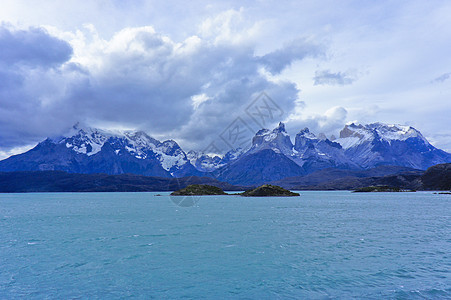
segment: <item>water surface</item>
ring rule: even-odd
[[[127,297],[144,298],[192,298],[289,299],[299,298],[322,299],[351,298],[382,299],[451,299],[451,195],[434,195],[430,192],[398,193],[302,192],[299,198],[243,198],[236,196],[204,196],[192,207],[178,207],[166,193],[109,193],[0,194],[0,298],[66,298],[93,298],[114,299]]]

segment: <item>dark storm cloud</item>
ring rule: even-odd
[[[294,107],[299,92],[294,83],[280,80],[276,82],[270,80],[260,72],[262,64],[272,70],[281,70],[294,60],[318,54],[318,48],[299,40],[262,58],[254,56],[254,47],[230,43],[216,43],[194,36],[180,43],[176,43],[154,31],[151,27],[125,28],[107,41],[94,40],[92,44],[97,46],[84,62],[67,61],[72,52],[66,43],[51,36],[43,30],[33,28],[27,31],[12,31],[3,29],[3,46],[13,45],[17,52],[3,53],[1,57],[4,68],[0,73],[0,79],[4,79],[0,85],[0,147],[7,149],[39,141],[48,136],[59,134],[78,121],[90,124],[105,124],[144,129],[151,134],[182,140],[194,147],[200,147],[214,139],[235,118],[243,114],[249,103],[263,91],[267,92],[286,113],[290,112]],[[283,63],[276,65],[277,56],[290,56]],[[196,96],[204,101],[200,103],[195,103]],[[51,53],[47,53],[44,49],[49,49]]]
[[[68,60],[72,54],[72,49],[70,45],[64,41],[51,36],[42,28],[31,28],[28,30],[11,30],[4,25],[0,27],[0,62],[6,64],[16,64],[20,63],[35,67],[47,67],[56,66]]]
[[[314,85],[342,85],[340,86],[347,85],[351,84],[357,79],[348,72],[338,72],[334,73],[329,70],[323,70],[321,71],[317,71],[315,72],[314,81]]]
[[[297,39],[286,45],[282,48],[270,53],[265,55],[260,58],[260,62],[264,64],[269,71],[274,74],[277,74],[290,65],[294,61],[303,59],[307,57],[316,57],[324,54],[324,50],[322,46],[308,41],[305,39]]]
[[[27,30],[14,30],[3,24],[0,28],[0,142],[0,148],[7,149],[11,147],[23,145],[34,141],[45,132],[50,134],[64,122],[60,120],[63,116],[59,112],[63,113],[63,108],[50,104],[53,97],[57,96],[56,92],[62,88],[65,80],[61,81],[62,74],[59,67],[71,58],[72,52],[71,46],[66,42],[50,35],[42,28],[31,28]]]

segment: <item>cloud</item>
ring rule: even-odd
[[[103,39],[91,25],[76,33],[52,31],[54,36],[42,29],[32,28],[20,31],[20,36],[31,36],[31,38],[8,38],[18,32],[2,28],[5,33],[4,46],[10,41],[21,55],[14,56],[10,54],[1,57],[4,68],[0,73],[0,79],[6,79],[0,85],[0,128],[0,148],[4,151],[16,147],[37,142],[47,136],[61,134],[77,121],[98,126],[137,128],[145,130],[156,137],[173,138],[189,148],[201,148],[218,138],[218,134],[239,116],[243,115],[247,106],[263,91],[276,101],[282,110],[288,112],[293,110],[299,91],[294,83],[286,80],[274,81],[261,72],[262,65],[271,66],[271,59],[262,60],[255,55],[255,46],[246,41],[242,43],[235,39],[230,43],[225,43],[226,35],[219,43],[216,37],[191,36],[182,41],[178,42],[158,32],[151,26],[125,28],[116,33],[109,39]],[[312,47],[308,42],[297,41],[282,48],[275,53],[291,53],[291,60],[305,58]],[[26,49],[30,43],[42,45],[30,48],[30,54]],[[223,27],[230,23],[226,17],[226,25],[215,23],[211,26]],[[52,56],[40,49],[52,49]],[[55,36],[63,37],[71,44],[61,40]],[[13,59],[20,64],[8,64]],[[252,129],[258,130],[255,124],[251,125]],[[16,40],[33,41],[20,43]],[[295,49],[305,49],[296,53]],[[275,123],[281,120],[271,120]]]
[[[199,34],[202,39],[210,40],[212,42],[216,44],[222,44],[220,43],[239,45],[243,46],[244,45],[254,43],[259,36],[262,28],[262,22],[253,22],[247,19],[243,8],[238,9],[240,10],[230,9],[222,12],[212,17],[210,17],[203,21],[199,27]]]
[[[0,32],[0,148],[7,151],[12,148],[34,143],[37,136],[41,136],[45,132],[50,135],[65,121],[60,119],[65,118],[64,109],[60,109],[58,102],[63,95],[66,82],[71,79],[70,72],[64,75],[64,65],[72,56],[72,47],[66,42],[50,35],[43,28],[31,28],[27,30],[15,30],[5,25],[0,25]]]
[[[278,74],[284,70],[287,67],[291,65],[293,61],[301,60],[307,57],[314,57],[323,56],[325,51],[323,46],[312,42],[304,38],[294,40],[287,44],[283,47],[273,52],[267,54],[259,58],[259,61],[264,64],[267,69],[273,74]]]
[[[323,70],[321,71],[317,71],[315,72],[314,81],[314,85],[349,85],[353,83],[356,79],[355,75],[353,75],[351,71],[345,72],[338,72],[334,73],[329,70]]]
[[[189,133],[197,136],[192,146],[214,137],[213,131],[220,132],[223,124],[244,110],[236,98],[241,97],[242,103],[252,101],[253,93],[239,93],[239,74],[245,72],[249,88],[274,86],[269,95],[275,100],[290,103],[279,90],[287,83],[286,96],[303,99],[307,106],[302,117],[321,115],[329,108],[339,104],[348,110],[348,119],[369,122],[412,123],[427,136],[448,127],[451,108],[449,104],[450,92],[445,85],[450,81],[442,67],[450,65],[451,27],[448,20],[451,13],[451,1],[435,1],[433,5],[425,1],[345,1],[338,7],[334,1],[294,1],[281,3],[274,1],[218,1],[207,4],[203,1],[192,1],[189,6],[172,2],[147,0],[116,3],[104,1],[40,1],[6,0],[0,11],[0,18],[27,32],[26,26],[45,26],[50,37],[68,42],[73,49],[73,54],[69,61],[32,67],[16,59],[16,63],[0,67],[0,144],[35,142],[49,134],[59,131],[70,122],[84,119],[97,126],[141,127],[155,135],[189,140]],[[133,38],[135,29],[141,32],[151,22],[156,40],[146,44],[158,43],[158,36],[162,38],[163,46],[172,49],[160,65],[150,57],[136,52],[139,45],[126,42],[132,49],[120,49],[121,41],[113,47],[111,39],[120,32]],[[325,70],[355,81],[340,88],[319,88],[311,78]],[[149,87],[146,65],[151,73],[158,75],[154,68],[160,68],[163,75],[175,67],[174,77],[185,78],[170,86]],[[302,57],[302,40],[311,45],[327,45],[325,59],[310,52],[302,62],[291,57]],[[203,94],[210,98],[195,108],[191,97]],[[165,98],[164,117],[155,113],[162,102],[159,98]],[[438,136],[446,150],[451,148],[451,140]],[[328,78],[321,83],[341,87],[336,80]],[[127,76],[133,76],[136,67],[136,75],[127,89]],[[356,75],[350,70],[364,70],[366,76]],[[288,115],[292,106],[284,104],[284,109]],[[185,53],[184,59],[176,50],[181,47]],[[265,76],[255,73],[257,64]],[[376,113],[369,108],[376,104],[379,108]],[[6,143],[6,131],[12,132]],[[13,33],[20,30],[5,27]],[[90,30],[85,23],[93,23]],[[221,93],[220,88],[231,88]],[[215,91],[216,82],[221,83]],[[165,80],[173,77],[166,75]]]
[[[348,111],[343,107],[339,106],[335,106],[330,108],[322,114],[312,115],[303,115],[301,110],[295,115],[291,115],[288,121],[287,126],[289,131],[293,136],[298,133],[300,129],[307,127],[314,133],[317,135],[320,133],[325,133],[329,137],[333,135],[337,136],[337,133],[342,129],[345,124],[347,120],[348,115]]]
[[[432,79],[432,83],[439,83],[443,82],[447,80],[451,77],[451,72],[447,72],[449,73],[444,73],[433,80]]]
[[[39,28],[31,28],[28,30],[11,30],[4,25],[0,27],[0,63],[9,65],[14,64],[24,64],[30,67],[51,67],[56,66],[69,60],[72,54],[72,48],[67,42],[54,37],[50,36],[45,29]]]

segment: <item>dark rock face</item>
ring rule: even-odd
[[[320,139],[310,132],[308,128],[305,128],[296,135],[294,149],[297,153],[294,155],[294,159],[297,163],[302,165],[307,174],[319,170],[328,168],[351,169],[359,169],[361,168],[345,155],[344,151],[339,143],[333,142],[328,139]]]
[[[296,196],[300,196],[300,194],[299,193],[295,193],[277,186],[266,184],[251,190],[246,191],[241,194],[241,196],[248,197],[261,197],[274,196],[281,197]]]
[[[250,155],[244,155],[235,162],[220,169],[214,173],[217,178],[222,181],[228,182],[232,184],[239,183],[242,185],[253,185],[280,179],[290,176],[295,176],[305,174],[305,171],[299,166],[281,153],[277,153],[270,149],[266,149]]]
[[[451,191],[451,163],[446,164],[441,164],[428,168],[425,172],[420,178],[422,183],[422,187],[427,190],[446,190]]]
[[[190,185],[185,188],[175,191],[170,194],[173,196],[186,196],[205,195],[227,195],[223,190],[215,186],[205,185],[199,185],[195,184],[197,185]]]
[[[289,136],[285,129],[285,125],[283,123],[279,123],[278,127],[277,127],[271,131],[267,129],[262,129],[256,133],[252,140],[252,146],[247,153],[255,153],[264,150],[270,149],[279,153],[281,153],[289,157],[293,154],[292,149],[293,149],[293,145]]]

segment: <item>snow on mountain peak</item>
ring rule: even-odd
[[[386,140],[399,140],[403,141],[409,138],[413,137],[417,137],[422,139],[426,141],[420,132],[414,128],[410,126],[405,125],[391,124],[374,123],[372,124],[368,124],[367,126],[372,129],[376,131],[379,135],[381,137]]]
[[[254,138],[259,137],[263,137],[264,141],[267,142],[271,142],[281,135],[284,136],[288,136],[287,132],[286,132],[284,123],[280,122],[278,126],[274,129],[271,131],[268,129],[262,129],[257,132]],[[257,138],[257,140],[261,140],[259,139]]]
[[[310,130],[306,127],[303,129],[296,135],[295,140],[295,145],[294,147],[297,152],[305,150],[304,148],[310,145],[319,141],[319,139],[312,132],[311,134]]]
[[[202,152],[197,152],[192,150],[187,153],[187,158],[193,166],[195,166],[198,170],[206,172],[210,172],[215,170],[224,165],[220,156],[211,156]]]
[[[271,149],[277,153],[279,152],[283,153],[287,155],[291,155],[293,146],[290,138],[287,132],[286,132],[284,123],[280,122],[276,128],[271,131],[267,129],[262,129],[257,132],[252,141],[252,146],[250,151],[253,152],[265,149]]]
[[[318,138],[314,135],[316,134],[311,133],[309,129],[306,127],[300,131],[297,135],[298,136],[310,139],[316,139]]]
[[[255,135],[256,136],[264,136],[270,133],[271,131],[268,129],[262,129],[258,131]]]
[[[55,142],[64,144],[69,148],[78,153],[90,156],[100,152],[105,143],[109,141],[113,143],[116,155],[122,154],[122,149],[139,159],[146,159],[151,151],[167,172],[175,167],[180,167],[186,164],[188,161],[184,152],[175,141],[169,140],[161,142],[151,137],[143,131],[126,130],[122,131],[108,131],[81,125],[78,123],[71,128],[67,134],[60,138]]]
[[[85,154],[89,156],[93,155],[99,152],[106,141],[109,138],[115,134],[111,132],[89,127],[82,127],[78,122],[64,135],[53,142],[60,143],[64,143],[68,149],[69,147],[74,151],[81,154]]]
[[[425,138],[421,134],[421,133],[411,126],[392,124],[377,123],[375,123],[364,125],[359,124],[357,125],[353,123],[345,126],[343,130],[340,133],[340,138],[336,140],[341,144],[343,148],[347,149],[370,140],[378,139],[389,142],[394,140],[403,141],[407,140],[409,138],[420,138],[424,143],[429,144]]]

